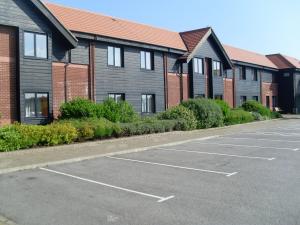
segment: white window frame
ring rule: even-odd
[[[24,36],[23,34],[24,42],[23,40],[24,50],[24,56],[27,57],[39,59],[48,59],[48,38],[47,34],[43,33],[39,33],[27,31],[24,31]],[[26,43],[27,45],[26,37],[28,35],[33,35],[33,50],[32,54],[27,54]],[[44,47],[43,51],[45,51],[45,55],[39,55],[38,46],[37,38],[38,38],[41,37],[45,38],[45,42],[43,47]]]
[[[107,48],[107,65],[109,66],[118,67],[120,67],[118,68],[123,67],[123,51],[121,47],[109,46]],[[112,60],[114,61],[110,62],[110,48],[112,51]]]
[[[144,70],[153,70],[153,64],[154,66],[153,57],[153,53],[149,51],[145,51],[143,50],[141,51],[140,52],[140,68]]]
[[[195,58],[193,59],[194,63],[193,61],[194,67],[194,72],[200,74],[204,74],[204,69],[203,58]]]

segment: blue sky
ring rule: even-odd
[[[281,53],[295,57],[300,58],[300,0],[209,0],[190,0],[186,1],[182,0],[150,0],[146,1],[138,0],[49,0],[52,2],[113,16],[159,27],[175,31],[183,31],[200,28],[208,26],[212,26],[222,43],[258,52],[264,54]]]

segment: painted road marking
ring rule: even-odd
[[[96,184],[107,187],[123,191],[131,193],[148,197],[158,199],[157,203],[158,202],[161,203],[171,199],[175,197],[175,196],[171,195],[173,196],[164,197],[153,195],[138,191],[120,187],[104,183],[96,181],[89,179],[84,178],[77,176],[53,170],[44,168],[40,168],[41,170],[60,175],[69,177],[83,181]]]
[[[298,143],[300,143],[300,141],[291,140],[287,140],[273,139],[255,138],[251,138],[235,137],[229,137],[223,136],[225,137],[221,137],[219,138],[225,139],[229,139],[244,140],[254,140],[267,141],[282,142]]]
[[[232,144],[220,143],[212,143],[202,142],[202,144],[214,145],[223,146],[241,147],[249,148],[253,148],[268,149],[285,150],[297,151],[300,149],[298,148],[288,148],[272,147],[263,146],[247,145]]]
[[[130,159],[126,158],[122,158],[116,157],[108,156],[105,158],[109,158],[111,159],[127,161],[139,163],[154,165],[162,166],[167,167],[173,168],[186,170],[197,171],[209,173],[219,174],[224,175],[228,177],[232,176],[237,174],[238,172],[231,173],[225,172],[217,171],[202,169],[187,167],[173,165],[160,163],[145,161]]]
[[[250,133],[242,133],[245,134],[256,134],[269,136],[274,135],[282,136],[286,137],[293,136],[300,136],[300,133],[289,133],[273,132],[252,132],[254,133],[248,132]]]
[[[275,158],[260,157],[248,156],[239,155],[227,154],[220,153],[204,152],[198,151],[184,150],[172,149],[158,148],[159,150],[170,151],[183,152],[190,153],[201,154],[214,155],[221,156],[234,157],[238,158],[255,159],[271,161],[277,159]]]

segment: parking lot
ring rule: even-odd
[[[293,225],[300,224],[300,120],[288,120],[273,126],[268,126],[264,129],[237,132],[221,136],[211,136],[206,138],[191,140],[177,145],[165,145],[141,152],[110,156],[75,163],[53,166],[1,175],[0,180],[0,214],[20,225],[97,225],[108,224],[131,225],[174,225],[178,224],[197,225]]]

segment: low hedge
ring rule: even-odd
[[[264,106],[260,103],[256,101],[252,100],[250,100],[243,103],[242,108],[246,111],[251,112],[255,112],[260,114],[261,116],[271,118],[272,112],[270,109]]]
[[[222,112],[224,117],[225,118],[229,116],[231,109],[227,102],[223,101],[225,100],[220,100],[219,99],[215,100],[215,103],[218,104],[221,109]]]
[[[183,102],[181,105],[187,108],[193,112],[197,120],[197,128],[201,129],[205,128],[218,127],[223,125],[223,119],[224,119],[222,111],[220,107],[214,100],[202,98],[197,98],[199,99],[193,99]]]
[[[190,110],[182,106],[176,106],[174,107],[173,107],[164,112],[160,113],[157,117],[158,119],[163,120],[180,120],[181,122],[181,127],[180,129],[185,131],[188,130],[193,130],[197,128],[197,120],[193,112]]]
[[[241,109],[233,109],[235,110],[231,110],[229,114],[225,119],[225,124],[228,125],[240,124],[252,122],[254,121],[254,119],[253,115],[249,112],[245,111]]]

